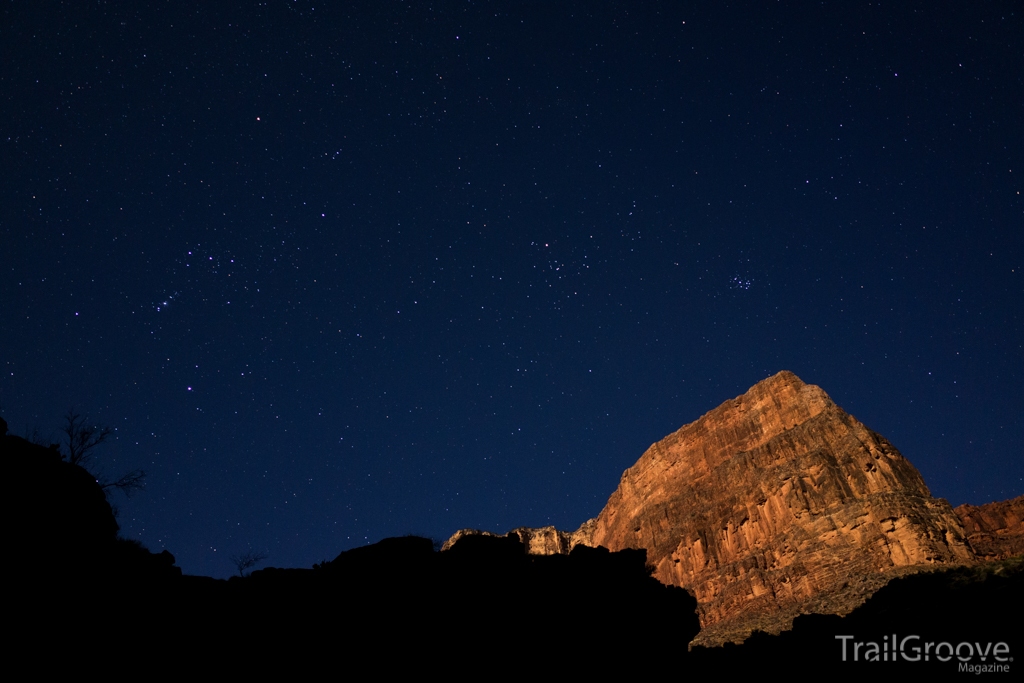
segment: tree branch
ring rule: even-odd
[[[138,469],[126,473],[116,480],[101,483],[101,487],[105,490],[115,488],[119,490],[129,498],[136,492],[145,489],[145,478],[146,474],[144,470]]]
[[[84,467],[91,458],[93,450],[107,439],[113,431],[108,427],[101,427],[90,426],[86,423],[87,417],[78,413],[72,408],[65,414],[65,424],[62,430],[67,438],[67,448],[66,459],[69,463]]]

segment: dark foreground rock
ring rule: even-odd
[[[0,453],[12,481],[34,484],[8,491],[9,565],[7,622],[16,626],[7,651],[37,672],[87,670],[99,663],[137,673],[151,667],[176,671],[193,668],[259,675],[270,671],[295,673],[312,664],[350,668],[354,662],[369,663],[372,672],[425,669],[440,663],[464,675],[501,668],[564,670],[595,666],[595,639],[614,642],[616,648],[685,652],[699,629],[693,596],[653,579],[643,550],[617,552],[582,546],[565,555],[532,556],[518,537],[467,536],[440,553],[429,538],[393,538],[341,553],[335,560],[307,569],[265,569],[227,580],[182,575],[170,553],[153,554],[138,544],[118,538],[116,520],[97,481],[84,470],[61,460],[59,453],[5,433],[0,442]]]
[[[792,630],[776,635],[756,632],[740,645],[730,643],[719,647],[693,647],[689,664],[695,672],[759,673],[765,665],[786,662],[794,671],[813,672],[831,679],[862,681],[875,675],[893,681],[896,675],[928,676],[935,680],[946,680],[962,674],[1000,673],[998,680],[1014,680],[1020,676],[1019,658],[1024,650],[1024,634],[1019,623],[1024,604],[1024,560],[1019,558],[961,568],[919,573],[893,580],[847,616],[814,614],[796,617]]]
[[[641,671],[684,679],[725,670],[755,673],[796,667],[842,679],[844,673],[871,674],[880,666],[952,671],[941,646],[929,661],[872,660],[872,643],[886,656],[893,634],[899,647],[947,643],[970,665],[1006,664],[1024,648],[1019,622],[1023,575],[1020,559],[914,576],[892,582],[849,616],[800,616],[793,631],[776,636],[757,633],[741,646],[688,650],[699,630],[695,599],[683,589],[656,581],[644,549],[608,550],[571,542],[568,553],[532,554],[527,550],[563,542],[550,533],[464,534],[438,552],[430,539],[403,536],[345,552],[310,569],[266,569],[228,580],[183,575],[168,552],[157,554],[117,537],[117,522],[96,481],[85,472],[62,461],[56,452],[8,435],[0,441],[0,454],[13,482],[33,482],[37,489],[14,488],[6,496],[9,537],[7,584],[8,661],[12,670],[30,674],[98,672],[127,676],[208,675],[250,677],[360,674],[377,676],[431,671],[462,678],[506,674],[635,675]]]

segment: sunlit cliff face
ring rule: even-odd
[[[829,595],[835,612],[848,611],[867,596],[860,593],[843,596],[852,581],[937,564],[970,562],[974,559],[960,521],[946,501],[932,498],[918,471],[890,443],[835,405],[820,387],[805,384],[792,373],[782,372],[755,385],[747,393],[722,405],[650,447],[624,476],[596,521],[592,542],[613,549],[644,548],[659,580],[690,589],[699,600],[702,627],[775,612],[796,611]]]

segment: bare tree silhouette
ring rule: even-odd
[[[238,572],[240,577],[246,576],[246,571],[264,560],[269,556],[266,552],[249,550],[245,552],[237,555],[232,555],[230,558],[235,567]]]
[[[106,494],[115,489],[120,491],[130,498],[136,492],[144,488],[146,472],[141,469],[132,470],[113,480],[107,479],[95,466],[94,460],[95,450],[106,441],[113,431],[109,426],[97,426],[90,424],[89,417],[81,414],[71,407],[64,416],[64,425],[61,430],[66,438],[61,455],[69,463],[80,466],[92,474]]]
[[[70,463],[87,469],[93,456],[93,451],[107,439],[112,432],[111,428],[88,425],[88,417],[77,413],[73,408],[68,410],[64,417],[66,423],[61,430],[67,438],[65,445],[64,459]]]

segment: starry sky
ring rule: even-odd
[[[0,10],[0,410],[14,433],[59,436],[62,415],[71,407],[116,430],[96,455],[104,474],[145,468],[148,488],[130,499],[115,496],[123,536],[172,552],[187,573],[228,576],[231,554],[260,548],[274,566],[308,566],[356,546],[411,532],[443,540],[457,529],[553,525],[571,530],[600,511],[622,473],[650,444],[781,369],[791,370],[897,446],[920,470],[935,496],[977,504],[1024,494],[1024,181],[1024,13],[1019,3],[853,2],[810,3],[582,2],[71,2],[7,0]]]

